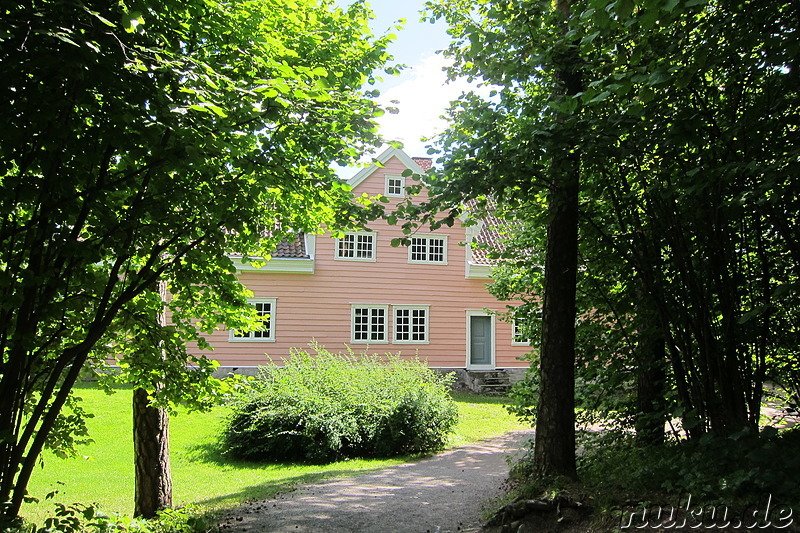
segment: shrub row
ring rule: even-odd
[[[757,433],[743,431],[727,437],[708,434],[695,441],[679,441],[660,446],[644,447],[638,446],[633,436],[620,437],[611,433],[598,435],[585,442],[585,453],[579,458],[579,475],[587,485],[595,488],[598,493],[613,494],[627,493],[628,497],[643,499],[657,494],[690,495],[697,501],[745,506],[758,503],[763,496],[770,495],[774,504],[787,504],[795,507],[800,504],[797,481],[800,476],[800,429],[779,431],[768,427]]]
[[[440,375],[418,360],[403,360],[398,355],[376,356],[349,354],[334,354],[316,346],[316,356],[296,349],[282,367],[273,364],[261,369],[258,375],[246,383],[233,402],[233,411],[223,432],[223,447],[234,457],[252,460],[305,460],[315,462],[328,462],[349,457],[383,457],[442,449],[457,420],[457,408],[449,393],[453,377]]]

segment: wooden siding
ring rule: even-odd
[[[430,366],[441,368],[465,368],[467,364],[467,310],[478,311],[484,308],[503,311],[507,303],[495,300],[485,288],[487,280],[465,278],[467,249],[461,245],[465,240],[465,228],[459,225],[438,230],[435,235],[447,235],[447,265],[409,264],[407,247],[392,248],[391,239],[403,235],[399,226],[389,226],[383,220],[369,224],[376,233],[376,262],[335,260],[335,240],[326,234],[316,237],[315,272],[311,274],[241,271],[240,278],[258,298],[276,298],[276,307],[273,319],[275,342],[229,342],[228,331],[218,331],[209,339],[215,350],[207,355],[216,359],[225,367],[250,367],[264,364],[270,358],[277,362],[288,356],[291,347],[306,348],[313,339],[332,351],[344,351],[349,344],[356,353],[366,349],[369,353],[398,353],[426,360]],[[387,321],[388,343],[366,345],[351,343],[351,304],[377,304],[390,306]],[[397,305],[429,306],[429,342],[425,344],[393,344],[394,323],[393,308]],[[512,346],[512,324],[495,319],[496,368],[526,367],[527,363],[517,358],[531,350],[524,346]],[[391,158],[383,168],[377,170],[355,189],[355,193],[384,194],[385,174],[398,175],[406,169],[397,158]],[[421,230],[420,235],[435,234]]]

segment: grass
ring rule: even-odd
[[[410,458],[350,460],[320,466],[294,463],[257,463],[232,460],[217,452],[216,440],[228,411],[224,406],[205,413],[180,413],[170,419],[171,464],[173,479],[173,502],[176,506],[195,504],[210,510],[231,507],[245,500],[265,498],[290,489],[296,484],[309,482],[326,477],[351,475],[401,463]],[[102,512],[132,513],[134,484],[132,438],[131,390],[122,389],[109,396],[90,385],[82,385],[75,392],[83,398],[86,409],[95,415],[88,423],[90,435],[94,442],[79,449],[80,457],[64,460],[45,454],[43,468],[35,471],[29,486],[29,494],[41,500],[39,504],[25,504],[21,513],[34,522],[40,522],[53,512],[53,503],[45,500],[46,494],[57,491],[53,501],[67,504],[75,502],[98,504]],[[454,392],[460,416],[449,446],[458,446],[526,427],[504,409],[505,398]]]

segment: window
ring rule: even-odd
[[[512,322],[512,345],[523,346],[530,346],[530,340],[523,332],[521,326],[516,320]]]
[[[447,237],[425,236],[418,237],[412,237],[409,249],[409,263],[424,263],[447,264]]]
[[[387,324],[388,306],[384,305],[352,305],[351,329],[351,341],[354,343],[388,343],[387,328]]]
[[[429,341],[428,334],[428,307],[414,307],[396,306],[394,309],[394,343],[426,343]]]
[[[258,342],[275,342],[274,322],[275,318],[276,299],[250,299],[249,301],[255,308],[261,322],[261,328],[256,330],[239,332],[240,331],[231,331],[229,339],[232,341],[243,342],[251,341]]]
[[[375,261],[375,233],[369,232],[351,232],[336,240],[336,259],[356,261]]]
[[[386,183],[385,192],[387,197],[405,197],[405,190],[404,184],[405,178],[401,176],[386,176]]]

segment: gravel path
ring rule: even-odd
[[[368,533],[421,533],[478,532],[482,523],[481,512],[486,501],[502,494],[502,486],[508,475],[507,457],[518,453],[521,445],[532,435],[532,430],[514,432],[492,439],[448,451],[432,457],[344,479],[337,479],[304,486],[272,499],[248,503],[235,510],[220,524],[223,532]]]

